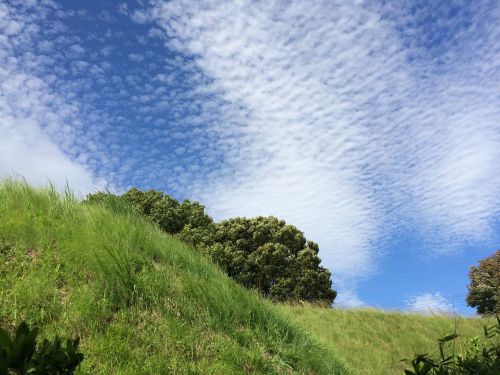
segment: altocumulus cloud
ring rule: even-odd
[[[377,246],[402,227],[423,233],[430,248],[443,252],[453,250],[468,241],[492,237],[492,223],[499,211],[500,198],[499,60],[499,3],[485,2],[473,9],[453,9],[424,3],[421,9],[402,3],[396,7],[366,2],[279,2],[159,1],[132,13],[132,19],[141,23],[154,23],[163,30],[168,47],[192,57],[208,80],[199,83],[199,91],[210,91],[220,103],[220,121],[210,124],[226,151],[225,164],[208,184],[192,188],[217,216],[272,214],[282,217],[304,229],[307,235],[319,241],[324,262],[333,269],[335,279],[348,287],[355,287],[353,280],[376,270]],[[345,299],[359,303],[349,292]]]
[[[47,8],[41,7],[31,14],[17,13],[16,9],[5,4],[0,4],[0,172],[1,177],[15,177],[20,176],[37,185],[46,185],[50,182],[59,189],[63,189],[68,185],[80,193],[88,192],[102,185],[83,164],[76,161],[63,151],[64,146],[70,149],[74,133],[75,119],[78,115],[78,109],[67,102],[51,88],[48,83],[33,73],[33,67],[50,65],[50,61],[30,53],[39,29],[37,22],[44,18]],[[53,137],[49,136],[50,132],[58,134]]]
[[[322,260],[333,271],[336,287],[342,292],[338,300],[349,305],[363,304],[356,295],[356,282],[378,271],[377,263],[388,243],[410,233],[417,238],[421,252],[447,253],[462,249],[472,242],[498,243],[493,229],[500,210],[500,94],[500,3],[491,1],[456,6],[453,2],[379,4],[375,2],[311,1],[157,1],[125,4],[96,13],[70,8],[63,2],[13,0],[0,4],[0,174],[21,173],[37,184],[48,179],[85,191],[109,180],[120,190],[135,185],[160,188],[176,195],[200,199],[217,219],[238,215],[276,215],[303,229],[308,237],[320,243]]]

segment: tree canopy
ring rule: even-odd
[[[192,202],[185,200],[181,203],[171,196],[155,190],[149,190],[144,192],[136,188],[132,188],[121,196],[137,208],[145,215],[149,217],[158,224],[161,229],[170,234],[178,234],[187,226],[194,228],[207,228],[213,226],[213,221],[211,217],[205,213],[203,206],[197,202]]]
[[[478,267],[472,266],[470,269],[469,275],[471,282],[468,287],[467,304],[472,307],[476,307],[479,314],[496,313],[500,313],[500,250],[497,250],[494,254],[480,261]]]
[[[333,302],[337,293],[331,289],[330,273],[327,269],[320,266],[321,261],[318,256],[319,246],[312,241],[307,241],[302,232],[295,227],[286,223],[274,217],[258,217],[254,218],[235,218],[217,223],[215,229],[214,244],[207,249],[214,261],[218,264],[232,277],[246,287],[260,290],[264,295],[279,300],[321,300]]]
[[[331,287],[330,272],[320,265],[321,261],[318,255],[319,247],[315,242],[306,240],[303,233],[295,227],[275,217],[235,218],[216,223],[205,213],[204,206],[199,203],[186,200],[181,203],[171,196],[155,190],[142,191],[136,188],[132,188],[121,196],[100,192],[87,196],[87,202],[91,203],[106,202],[114,207],[120,206],[117,202],[125,202],[133,206],[135,210],[148,217],[165,232],[176,235],[206,254],[232,278],[246,287],[258,290],[265,296],[277,300],[298,300],[315,301],[320,300],[332,303],[337,294]]]

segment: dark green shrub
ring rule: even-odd
[[[181,203],[174,198],[166,194],[154,190],[142,191],[136,188],[132,188],[125,193],[121,197],[135,207],[146,216],[153,220],[164,231],[171,234],[179,234],[186,227],[197,229],[210,229],[213,225],[213,219],[204,212],[204,206],[196,202],[191,202],[187,199]]]
[[[227,274],[246,287],[259,290],[263,295],[276,300],[290,300],[323,301],[332,303],[336,296],[336,292],[331,288],[330,273],[326,268],[320,266],[321,261],[318,255],[319,247],[314,241],[307,241],[303,233],[294,226],[285,223],[285,221],[272,217],[240,218],[235,218],[223,221],[215,225],[214,245],[210,246],[207,250],[212,258]]]
[[[459,355],[454,352],[456,346],[455,341],[458,337],[457,332],[443,337],[438,340],[439,352],[439,358],[437,359],[431,357],[428,353],[424,354],[417,354],[411,362],[411,369],[405,369],[405,375],[500,375],[500,317],[496,315],[496,324],[490,327],[484,327],[485,340],[481,341],[478,336],[468,341]],[[452,347],[452,353],[447,355],[446,350]]]
[[[47,374],[61,375],[66,374],[73,374],[75,370],[83,360],[84,356],[78,351],[79,339],[68,339],[64,345],[58,336],[52,341],[45,339],[41,345],[37,345],[36,340],[38,333],[36,328],[30,330],[27,324],[23,322],[18,327],[12,339],[8,332],[0,328],[0,375],[21,374],[34,374],[38,375]]]

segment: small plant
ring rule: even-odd
[[[411,362],[412,369],[405,369],[405,375],[500,375],[500,316],[496,315],[496,324],[489,327],[484,326],[484,331],[485,341],[480,341],[478,337],[474,337],[467,342],[461,354],[454,354],[454,342],[459,335],[455,333],[444,336],[438,340],[439,352],[439,359],[434,359],[427,354],[417,354]],[[444,352],[451,346],[453,350],[449,356]]]
[[[11,338],[8,332],[0,328],[0,375],[22,374],[34,374],[38,375],[45,374],[62,375],[73,374],[75,370],[83,360],[84,357],[82,353],[78,352],[79,339],[68,339],[63,347],[61,338],[57,337],[52,341],[45,339],[41,345],[37,345],[36,340],[38,333],[38,328],[30,329],[26,323],[22,322],[17,328],[13,337]]]

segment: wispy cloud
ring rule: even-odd
[[[208,182],[193,189],[217,216],[271,214],[281,216],[305,230],[306,234],[320,243],[322,257],[340,280],[355,279],[374,271],[378,253],[377,245],[400,228],[417,228],[433,248],[442,251],[453,249],[465,241],[492,238],[491,223],[499,213],[500,160],[499,99],[499,6],[493,2],[456,13],[455,18],[422,20],[422,13],[439,15],[448,9],[433,10],[430,3],[419,9],[404,5],[394,8],[359,2],[248,2],[225,3],[215,2],[154,1],[152,7],[133,12],[133,19],[141,23],[154,22],[164,30],[168,46],[192,57],[206,79],[198,84],[198,89],[213,92],[219,107],[219,120],[210,124],[219,139],[217,146],[225,149],[225,165]],[[440,28],[451,40],[433,40],[425,28]]]
[[[86,155],[82,154],[72,158],[62,150],[61,146],[70,146],[74,136],[74,123],[76,108],[62,98],[50,88],[50,83],[33,74],[33,67],[49,63],[43,57],[30,53],[38,29],[36,22],[45,16],[46,8],[41,7],[29,17],[17,8],[0,3],[0,173],[0,177],[13,177],[20,176],[37,185],[45,185],[50,182],[62,189],[69,185],[82,194],[102,186],[84,165]],[[75,45],[71,52],[78,54],[82,52],[81,47]],[[51,131],[58,134],[59,145],[50,135]],[[49,46],[41,45],[42,49]]]
[[[409,311],[414,312],[421,314],[451,314],[454,310],[453,306],[441,293],[437,292],[433,293],[428,292],[420,295],[413,296],[409,298],[406,302],[407,308]]]

